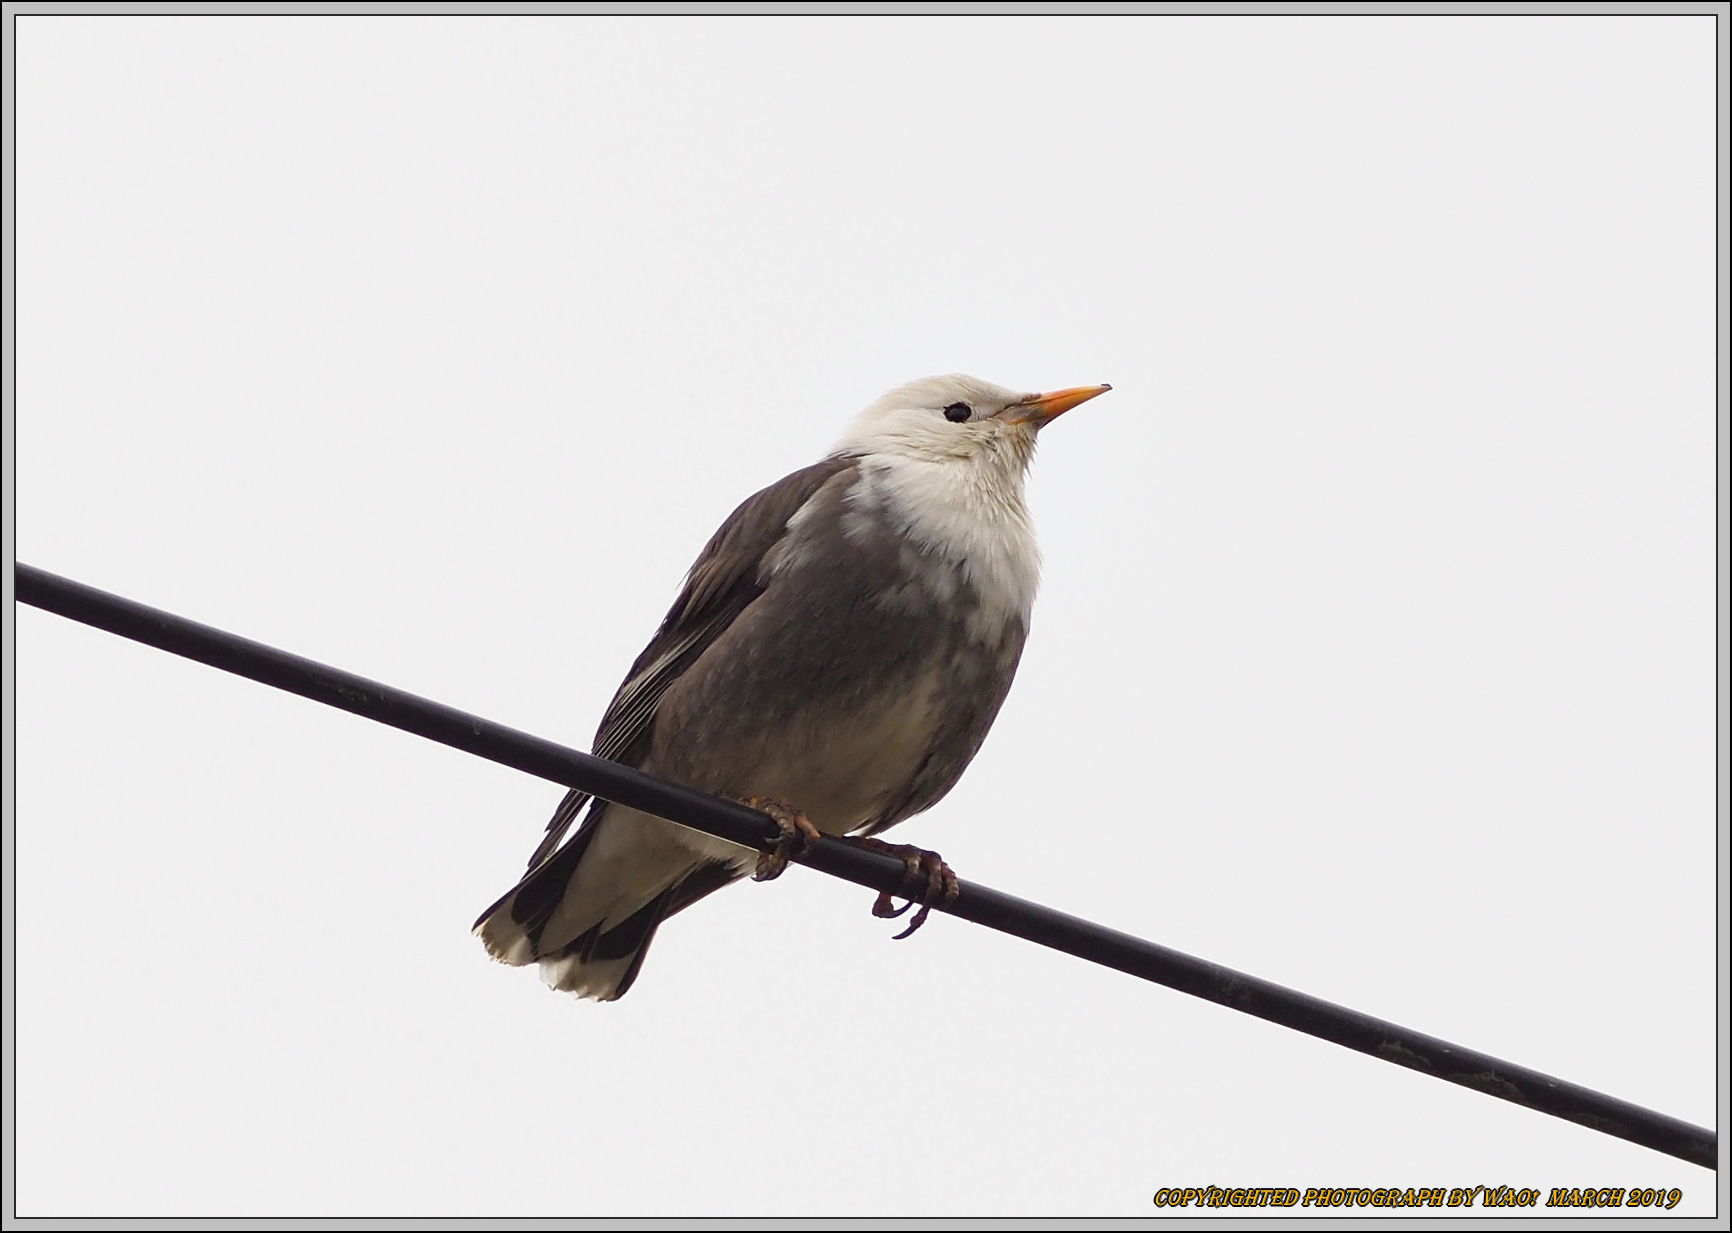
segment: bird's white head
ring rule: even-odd
[[[969,461],[1020,474],[1031,459],[1038,430],[1067,410],[1112,388],[1107,385],[1077,387],[1044,394],[1019,392],[962,374],[923,378],[888,391],[859,413],[831,452],[836,455],[890,455],[930,462]]]
[[[846,497],[863,527],[884,516],[921,549],[918,559],[928,562],[930,589],[937,594],[953,584],[956,566],[973,586],[980,604],[969,619],[970,634],[987,643],[1002,638],[1008,628],[1026,629],[1039,577],[1039,555],[1023,497],[1023,478],[1040,428],[1071,408],[1110,389],[1107,385],[1071,388],[1046,394],[1021,393],[961,374],[916,380],[884,394],[856,417],[831,454],[859,459],[859,478]]]

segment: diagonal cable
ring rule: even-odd
[[[304,697],[760,851],[773,849],[780,832],[771,818],[741,804],[699,792],[334,668],[18,563],[14,565],[17,601]],[[1716,1132],[964,880],[958,898],[935,909],[1308,1034],[1713,1169],[1718,1168]],[[872,889],[900,894],[904,889],[904,863],[845,840],[825,838],[793,858],[801,864]]]

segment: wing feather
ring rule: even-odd
[[[763,559],[784,536],[790,519],[822,488],[842,472],[858,466],[851,458],[829,458],[789,475],[748,498],[725,520],[691,567],[682,590],[653,638],[632,666],[605,713],[591,747],[596,756],[634,766],[644,757],[659,701],[669,688],[764,590]],[[528,866],[533,869],[554,855],[590,795],[574,788],[561,802]],[[587,830],[598,815],[592,810],[580,831]]]

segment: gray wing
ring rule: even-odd
[[[837,474],[858,464],[850,458],[829,458],[787,476],[748,498],[729,516],[707,544],[688,573],[682,592],[618,689],[599,726],[592,749],[596,756],[635,767],[643,759],[660,698],[766,587],[760,574],[763,559],[785,534],[789,519]],[[555,851],[590,795],[574,788],[561,802],[528,865],[532,870]]]

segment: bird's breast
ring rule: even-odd
[[[1021,649],[1032,582],[1001,578],[1001,568],[972,569],[954,536],[944,547],[923,538],[889,500],[878,500],[869,494],[835,493],[826,505],[814,501],[792,520],[786,540],[766,563],[765,590],[670,689],[658,710],[653,755],[644,768],[723,795],[775,795],[802,809],[826,832],[843,833],[895,814],[937,765],[949,785],[977,747],[1005,695]]]
[[[827,502],[814,501],[789,525],[790,556],[806,560],[829,551],[858,562],[863,575],[873,578],[871,594],[881,606],[907,610],[927,608],[959,622],[964,632],[979,642],[998,643],[1012,626],[1025,630],[1039,583],[1040,557],[1022,494],[1020,476],[962,461],[939,463],[896,457],[863,458],[854,484]]]

